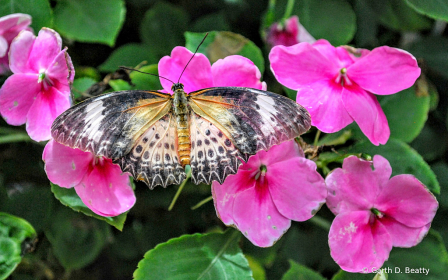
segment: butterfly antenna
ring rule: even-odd
[[[150,75],[158,77],[166,80],[171,82],[172,84],[176,84],[171,80],[162,76],[160,76],[156,74],[149,73],[141,71],[136,69],[123,66],[118,67],[121,69],[127,70],[134,71],[141,73]]]
[[[180,76],[179,77],[177,84],[178,83],[179,83],[182,76],[187,67],[198,51],[200,47],[203,43],[207,37],[209,33],[207,32],[206,34],[200,43],[197,48],[188,62],[185,66]]]

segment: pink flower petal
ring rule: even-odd
[[[428,189],[418,180],[414,176],[407,174],[403,174],[392,177],[376,200],[375,207],[376,208],[387,216],[391,217],[403,224],[410,227],[421,227],[431,222],[434,217],[438,207],[438,202]]]
[[[272,146],[268,151],[261,151],[256,154],[260,159],[257,165],[258,167],[262,164],[267,166],[273,164],[295,158],[300,157],[304,157],[303,151],[295,141],[296,140],[290,140],[292,141],[287,141],[277,145]]]
[[[69,94],[70,90],[69,78],[71,74],[70,72],[74,66],[67,64],[72,62],[67,60],[67,56],[69,58],[68,54],[66,53],[66,49],[62,50],[64,51],[59,52],[45,73],[52,82],[54,87],[56,87],[60,91]]]
[[[317,41],[316,40],[308,31],[307,31],[303,25],[299,23],[298,40],[298,42],[306,42],[311,44]]]
[[[103,163],[96,164],[91,172],[86,175],[81,183],[74,187],[77,193],[86,206],[87,206],[95,213],[102,216],[116,216],[129,210],[135,203],[136,199],[130,183],[128,173],[122,173],[120,168],[117,164],[113,164],[110,159],[102,158]]]
[[[245,190],[237,194],[234,200],[233,219],[234,217],[235,225],[254,245],[261,247],[268,247],[273,245],[287,230],[290,227],[291,221],[287,218],[280,214],[270,196],[266,180],[261,183],[259,179],[256,186]]]
[[[18,73],[26,73],[33,72],[37,74],[38,72],[30,70],[29,60],[29,56],[34,44],[35,38],[36,38],[32,32],[28,31],[22,31],[13,41],[10,46],[9,59],[10,67],[12,72],[17,74]]]
[[[54,59],[61,51],[62,45],[62,41],[58,33],[51,29],[47,28],[42,28],[39,33],[35,41],[32,49],[29,55],[29,59],[30,67],[35,73],[39,73],[42,71],[47,69],[51,66]]]
[[[266,179],[269,183],[269,190],[273,201],[278,211],[287,218],[297,221],[304,221],[310,219],[320,208],[325,202],[327,192],[324,180],[320,174],[316,170],[316,165],[313,161],[300,157],[296,157],[285,161],[278,162],[267,167]]]
[[[297,40],[299,39],[299,20],[297,16],[293,16],[286,20],[283,25],[280,23],[274,23],[269,29],[268,34],[266,39],[268,43],[272,46],[278,45],[291,46],[296,44],[302,41]]]
[[[1,35],[7,32],[16,31],[18,32],[26,27],[31,24],[31,16],[27,14],[17,13],[13,14],[11,14],[1,17],[0,18],[0,35]]]
[[[344,87],[342,94],[342,101],[346,109],[350,115],[355,121],[366,136],[374,145],[385,144],[388,140],[390,135],[390,131],[386,117],[379,103],[373,94],[365,91],[356,85],[353,85],[349,87]]]
[[[0,57],[2,57],[6,56],[9,45],[9,44],[5,38],[0,35]]]
[[[25,123],[27,118],[27,114],[40,90],[41,86],[37,83],[38,79],[38,74],[14,74],[8,78],[0,89],[0,112],[8,124],[15,125],[21,125]]]
[[[242,191],[247,188],[252,188],[255,186],[255,182],[253,174],[253,171],[245,170],[240,169],[237,174],[228,176],[222,185],[215,181],[212,184],[212,192],[215,208],[218,216],[223,222],[225,224],[229,226],[235,224],[233,217],[233,211],[234,199],[238,192]]]
[[[355,60],[353,58],[350,54],[344,47],[333,47],[326,39],[321,39],[313,43],[313,47],[326,57],[329,60],[333,62],[336,66],[336,72],[334,72],[334,76],[338,73],[340,69],[347,67],[354,63]]]
[[[65,188],[72,188],[79,184],[86,174],[86,173],[90,171],[90,165],[92,164],[94,157],[92,153],[70,148],[59,143],[51,139],[44,148],[43,156],[43,160],[45,163],[45,170],[48,177],[51,182]]]
[[[213,87],[213,81],[210,62],[205,55],[198,53],[191,61],[182,76],[180,82],[184,85],[184,89],[187,93],[206,88]],[[176,83],[180,77],[183,70],[194,54],[184,47],[175,47],[172,51],[171,56],[165,56],[160,60],[158,65],[159,75],[169,79]],[[161,84],[166,91],[171,92],[172,83],[164,79],[160,79]]]
[[[384,226],[389,233],[391,237],[393,246],[396,247],[403,247],[407,248],[412,247],[416,245],[421,242],[421,240],[425,237],[428,232],[430,228],[431,223],[421,227],[410,227],[403,224],[390,217],[384,217],[379,220]]]
[[[413,85],[417,78],[420,76],[421,70],[418,66],[416,59],[409,53],[403,50],[384,46],[375,49],[347,69],[347,76],[365,90],[382,95],[392,94],[405,89]]]
[[[371,162],[359,159],[355,156],[351,156],[344,159],[343,165],[342,169],[338,168],[334,170],[325,179],[326,185],[328,189],[327,206],[335,215],[352,211],[365,210],[369,211],[374,205],[375,198],[379,195],[381,189],[378,183],[377,174],[372,171]]]
[[[340,130],[349,124],[353,122],[353,118],[348,113],[341,99],[343,87],[329,80],[323,80],[301,87],[298,91],[296,101],[307,109],[310,114],[313,126],[315,126],[320,130],[327,133],[332,133]]]
[[[271,64],[271,69],[278,81],[285,86],[292,89],[298,89],[302,86],[324,80],[328,80],[333,78],[337,75],[339,70],[335,64],[316,49],[308,43],[301,43],[288,47],[279,45],[272,48],[269,55],[269,59]]]
[[[378,186],[380,187],[381,191],[385,185],[386,186],[389,180],[392,173],[392,169],[390,165],[389,161],[380,155],[375,155],[373,158],[373,164],[374,168],[373,173],[375,174],[378,181]]]
[[[38,94],[27,115],[27,121],[26,128],[27,132],[31,138],[36,141],[43,141],[51,138],[51,134],[50,129],[53,122],[60,114],[70,107],[70,98],[68,94],[59,92],[56,88],[50,86],[49,91]]]
[[[329,234],[329,244],[332,257],[339,266],[344,270],[350,272],[371,272],[373,268],[379,269],[387,259],[392,248],[392,242],[388,232],[382,224],[376,221],[372,224],[370,223],[371,213],[368,211],[355,211],[342,214],[336,216],[331,226]]]
[[[262,82],[260,82],[261,74],[259,70],[251,60],[247,58],[237,55],[232,55],[218,60],[211,66],[211,70],[213,78],[213,86],[219,87],[220,86],[224,86],[247,87],[251,88],[262,89]]]

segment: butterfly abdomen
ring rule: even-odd
[[[189,118],[190,110],[186,96],[185,92],[181,89],[177,89],[174,93],[173,102],[173,108],[175,113],[177,125],[178,151],[180,164],[184,167],[190,164],[190,149],[191,151],[190,135]]]

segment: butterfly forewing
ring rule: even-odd
[[[78,148],[84,151],[89,151],[98,156],[103,156],[114,159],[122,157],[130,152],[139,136],[150,127],[158,120],[167,114],[171,108],[171,100],[169,95],[153,91],[123,91],[103,95],[99,97],[89,99],[72,107],[59,116],[54,122],[52,126],[52,136],[58,142],[73,148]]]
[[[301,106],[292,100],[270,92],[247,88],[225,87],[220,88],[212,88],[190,93],[190,105],[194,112],[206,119],[220,129],[226,136],[230,138],[238,150],[243,154],[248,154],[252,155],[261,150],[267,150],[273,146],[294,138],[307,131],[311,125],[311,120],[308,112]]]
[[[177,148],[177,138],[175,118],[171,112],[169,112],[143,133],[136,142],[131,151],[131,152],[116,161],[121,167],[123,172],[129,172],[138,180],[144,181],[150,188],[159,185],[166,186],[172,184],[180,184],[186,177],[185,171],[179,162]]]

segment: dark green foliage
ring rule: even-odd
[[[45,174],[41,155],[45,143],[35,143],[28,138],[24,127],[10,127],[0,117],[0,279],[26,280],[31,279],[101,280],[138,279],[231,279],[335,279],[373,279],[376,274],[353,274],[341,271],[331,258],[328,245],[328,227],[334,216],[325,206],[319,211],[317,219],[301,223],[292,222],[291,229],[271,248],[257,248],[233,229],[227,230],[217,216],[211,200],[194,211],[190,208],[211,196],[210,186],[187,183],[172,211],[167,210],[179,186],[150,190],[140,182],[135,185],[137,203],[129,212],[113,218],[99,217],[84,205],[74,190],[50,185]],[[309,33],[317,39],[326,39],[334,45],[346,45],[371,49],[383,45],[405,49],[416,57],[422,70],[422,76],[413,87],[393,95],[377,97],[389,121],[391,136],[386,145],[374,146],[365,137],[356,124],[351,124],[339,132],[320,136],[318,144],[334,145],[314,159],[323,176],[340,166],[346,156],[354,154],[365,157],[381,154],[390,161],[394,175],[406,173],[414,175],[436,195],[440,205],[430,233],[418,246],[411,248],[394,248],[384,266],[393,270],[387,279],[445,279],[448,271],[448,114],[448,33],[445,27],[448,20],[448,3],[441,0],[295,0],[287,16],[296,15]],[[198,51],[213,61],[235,53],[247,57],[257,65],[269,89],[295,100],[297,91],[284,88],[273,79],[268,59],[269,48],[264,41],[267,29],[271,24],[284,18],[288,0],[201,0],[197,1],[119,0],[0,0],[0,17],[13,13],[29,13],[33,18],[32,28],[36,34],[43,27],[53,28],[61,34],[75,65],[76,75],[71,91],[77,101],[86,97],[86,90],[122,65],[157,75],[157,62],[176,46],[185,46],[193,52],[208,31],[208,37]],[[162,89],[158,77],[132,72],[130,76],[132,84],[122,80],[109,80],[107,90]],[[405,273],[405,267],[424,267],[430,269],[429,276]],[[303,138],[311,145],[316,135],[316,129],[311,129]],[[0,76],[0,85],[7,79]],[[397,267],[403,273],[394,273]]]

